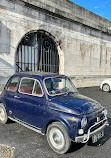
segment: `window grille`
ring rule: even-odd
[[[33,33],[27,34],[22,40],[19,45],[17,50],[16,67],[16,72],[25,71],[41,71],[46,72],[59,73],[59,57],[55,42],[48,36],[46,34],[39,32],[35,32]]]

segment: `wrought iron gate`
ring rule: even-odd
[[[19,45],[17,50],[16,67],[16,72],[25,71],[39,71],[50,72],[59,73],[59,57],[55,42],[48,36],[44,33],[39,32],[35,32],[33,33],[27,34],[22,40]]]

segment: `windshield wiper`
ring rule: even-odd
[[[74,92],[70,91],[64,93],[67,95],[70,94],[74,94]]]
[[[77,91],[73,92],[74,91],[69,91],[65,93],[67,94],[66,95],[70,94],[74,94],[79,93]]]

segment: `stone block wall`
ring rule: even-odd
[[[28,32],[32,31],[43,30],[49,33],[56,38],[55,39],[58,46],[58,51],[60,59],[60,73],[67,75],[71,78],[77,87],[99,86],[102,80],[107,77],[111,77],[111,39],[110,28],[106,29],[103,26],[111,24],[111,22],[83,8],[67,0],[37,0],[39,1],[33,0],[1,0],[0,3],[0,64],[0,84],[5,84],[6,80],[15,72],[15,64],[17,47],[20,41],[24,35]]]

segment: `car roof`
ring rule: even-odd
[[[61,76],[65,76],[63,75],[61,75],[56,73],[44,72],[36,72],[28,71],[24,72],[20,72],[15,74],[23,77],[41,77],[43,79],[47,77]]]

